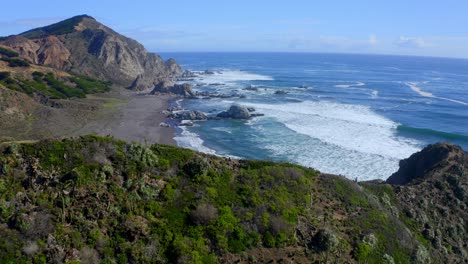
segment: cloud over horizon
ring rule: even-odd
[[[433,45],[420,37],[413,37],[401,36],[395,41],[395,45],[405,48],[424,48],[432,46]]]

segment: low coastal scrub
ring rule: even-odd
[[[10,49],[4,48],[5,47],[0,47],[0,55],[2,55],[8,57],[18,57],[19,55],[18,53]]]
[[[1,58],[0,60],[7,62],[9,67],[29,67],[30,65],[29,63],[22,59],[16,58]]]
[[[106,92],[110,90],[110,83],[97,80],[88,77],[78,76],[73,76],[69,78],[65,78],[59,79],[55,77],[53,73],[44,73],[36,71],[32,73],[32,79],[26,79],[14,77],[8,72],[0,72],[0,84],[3,84],[6,88],[32,95],[35,93],[39,93],[54,99],[62,99],[75,97],[80,98],[86,97],[86,94]]]
[[[208,263],[243,261],[267,261],[269,257],[280,259],[282,250],[289,250],[284,258],[301,262],[317,262],[409,263],[428,246],[420,242],[410,230],[391,210],[399,211],[393,187],[388,185],[358,184],[338,176],[321,175],[315,170],[287,163],[225,159],[171,146],[131,144],[111,138],[90,135],[79,138],[40,142],[32,144],[0,144],[0,258],[6,263],[54,263],[80,261],[84,263]]]

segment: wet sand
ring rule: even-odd
[[[176,97],[167,95],[155,96],[128,94],[115,102],[107,104],[107,108],[96,119],[74,133],[76,135],[90,134],[91,133],[105,136],[110,135],[116,138],[124,140],[150,144],[157,143],[171,145],[176,145],[174,138],[175,129],[172,127],[163,127],[159,124],[166,121],[166,116],[161,112],[167,109],[169,101]]]

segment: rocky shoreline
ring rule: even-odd
[[[265,116],[261,113],[256,113],[256,109],[252,107],[248,107],[237,104],[232,104],[229,109],[218,113],[205,113],[201,111],[184,109],[178,106],[174,107],[170,107],[160,112],[169,119],[176,121],[172,126],[193,126],[195,122],[211,120],[235,119],[240,120],[248,120],[256,117]],[[168,122],[161,122],[160,125],[162,127],[172,127]]]

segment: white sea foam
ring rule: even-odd
[[[259,124],[261,120],[251,126],[259,129],[260,134],[268,134],[260,139],[259,145],[263,145],[279,157],[287,157],[301,165],[314,167],[324,172],[344,175],[350,178],[358,177],[362,180],[379,178],[384,179],[389,176],[398,169],[398,163],[400,159],[406,158],[420,149],[417,141],[403,138],[396,136],[397,123],[377,114],[367,107],[363,106],[342,104],[330,102],[307,102],[277,105],[265,104],[247,104],[256,108],[260,112],[265,113],[267,118],[274,118],[292,131],[302,136],[285,136],[281,133],[269,130],[268,125],[262,128]]]
[[[357,82],[354,84],[344,84],[334,85],[334,87],[339,88],[345,88],[345,89],[347,88],[358,87],[366,85],[365,83],[361,82]]]
[[[375,113],[365,106],[341,104],[330,102],[315,102],[307,101],[307,102],[276,105],[268,104],[247,104],[256,108],[258,111],[275,118],[290,129],[299,133],[342,148],[363,153],[375,154],[391,158],[405,158],[418,150],[417,142],[405,141],[395,136],[396,130],[398,124],[386,118]]]
[[[377,90],[373,90],[371,93],[371,98],[375,99],[379,97],[378,96],[379,92]]]
[[[406,82],[405,84],[410,87],[410,89],[414,91],[420,95],[424,97],[434,98],[436,99],[448,101],[464,105],[468,105],[468,103],[462,101],[449,98],[436,96],[429,92],[423,91],[419,86],[418,88],[419,83],[415,82]]]
[[[334,85],[334,87],[339,88],[348,88],[352,86],[353,85]]]
[[[202,74],[198,75],[195,79],[199,82],[208,83],[223,83],[223,84],[236,82],[239,81],[253,81],[257,80],[262,81],[266,81],[273,80],[273,78],[269,76],[251,73],[245,71],[235,70],[223,70],[219,71],[215,71],[214,74]]]
[[[191,132],[185,127],[179,127],[183,130],[182,131],[178,136],[174,137],[174,139],[177,143],[178,146],[182,147],[187,148],[201,152],[211,154],[216,154],[216,151],[207,147],[203,145],[204,141],[196,134]]]

